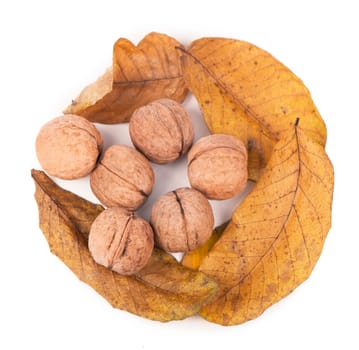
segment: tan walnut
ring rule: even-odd
[[[156,243],[165,250],[171,252],[186,252],[195,249],[207,241],[212,233],[214,222],[213,212],[211,206],[206,198],[199,192],[190,188],[179,188],[160,197],[153,205],[151,215],[150,221],[154,230]]]
[[[96,262],[120,274],[127,275],[131,275],[136,273],[146,265],[151,255],[154,245],[153,232],[151,226],[145,220],[122,208],[115,207],[104,210],[94,221],[91,227],[88,244],[90,252]]]
[[[102,149],[103,142],[101,135],[94,125],[82,117],[74,115],[65,115],[53,119],[45,124],[39,131],[36,141],[36,151],[38,159],[43,169],[51,175],[59,178],[68,180],[80,178],[89,174],[95,166]]]
[[[162,164],[172,162],[187,152],[192,144],[194,136],[194,131],[191,119],[186,110],[177,102],[170,99],[160,99],[137,109],[132,116],[129,125],[129,130],[131,139],[136,148],[140,150],[147,158],[156,163]]]
[[[131,147],[124,145],[113,145],[106,150],[103,157],[98,164],[96,168],[92,173],[90,179],[90,185],[93,192],[96,196],[105,206],[110,207],[120,206],[129,210],[135,210],[141,206],[151,193],[154,183],[154,172],[148,160],[140,153]]]
[[[188,155],[188,176],[191,186],[204,194],[207,198],[220,200],[230,198],[241,192],[246,185],[248,177],[247,162],[247,150],[243,143],[238,139],[233,136],[220,134],[215,134],[199,139],[192,147]]]

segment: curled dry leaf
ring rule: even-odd
[[[174,47],[183,47],[178,41],[164,34],[156,33],[151,33],[144,37],[137,47],[128,40],[121,38],[114,44],[113,53],[113,66],[106,71],[98,80],[84,89],[80,94],[64,112],[80,115],[93,122],[109,124],[127,122],[130,118],[134,110],[156,99],[167,98],[182,102],[187,94],[187,90],[183,79],[179,53]]]
[[[270,157],[275,144],[295,122],[296,118],[300,115],[301,121],[301,128],[305,129],[310,137],[323,145],[326,141],[326,127],[317,109],[312,100],[310,93],[301,80],[286,67],[267,52],[249,43],[238,40],[218,38],[203,38],[193,42],[182,58],[184,78],[189,89],[197,98],[209,129],[213,133],[224,133],[236,136],[248,146],[249,179],[257,181]]]
[[[308,278],[321,253],[324,241],[331,225],[331,211],[334,177],[332,166],[322,146],[310,138],[307,131],[295,126],[274,147],[273,154],[256,186],[235,211],[232,220],[221,237],[203,261],[199,270],[216,280],[219,284],[219,291],[216,299],[201,310],[201,315],[208,320],[225,325],[238,324],[257,317],[268,307],[287,295],[301,283]]]
[[[89,252],[87,245],[88,232],[94,219],[103,210],[102,206],[93,204],[59,187],[42,171],[32,170],[32,174],[36,187],[35,198],[39,208],[40,227],[48,242],[51,252],[57,256],[77,275],[79,279],[93,288],[115,307],[153,320],[166,321],[184,318],[196,314],[203,304],[212,299],[217,289],[217,284],[200,272],[195,272],[180,265],[173,257],[159,249],[155,249],[147,266],[136,275],[130,277],[117,274],[95,263]]]

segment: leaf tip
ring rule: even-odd
[[[35,179],[39,174],[40,173],[42,172],[40,170],[32,169],[31,170],[31,177]]]

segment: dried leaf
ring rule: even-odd
[[[275,146],[270,160],[255,188],[244,200],[233,214],[232,220],[221,237],[201,264],[200,270],[216,280],[219,284],[219,291],[216,299],[201,310],[201,315],[208,320],[225,325],[238,324],[257,317],[267,308],[284,297],[308,278],[321,253],[324,241],[331,225],[331,210],[334,176],[332,166],[322,146],[311,139],[306,130],[295,126]]]
[[[124,122],[128,121],[135,109],[159,98],[170,98],[179,102],[183,101],[187,93],[182,74],[180,59],[180,54],[174,47],[182,47],[180,43],[167,35],[156,33],[149,33],[136,47],[129,40],[121,38],[114,44],[113,55],[113,67],[108,69],[96,82],[86,87],[64,112],[80,115],[93,122],[109,124]]]
[[[226,221],[225,223],[215,228],[211,236],[207,241],[207,242],[202,245],[196,249],[188,252],[184,254],[181,262],[183,266],[194,270],[198,270],[198,269],[201,264],[203,260],[208,254],[211,249],[221,236],[223,232],[228,224]]]
[[[210,131],[214,133],[224,133],[236,136],[248,145],[249,157],[249,179],[256,181],[269,159],[275,144],[295,122],[296,118],[300,116],[302,128],[315,140],[324,146],[326,139],[326,127],[319,113],[312,100],[310,93],[301,80],[286,67],[267,52],[249,43],[237,40],[217,38],[203,38],[193,42],[182,58],[184,78],[190,91],[195,95],[199,103]]]
[[[32,170],[32,176],[36,185],[35,197],[39,208],[40,226],[49,244],[51,252],[58,256],[78,277],[82,281],[88,284],[111,303],[114,307],[125,310],[146,318],[162,321],[181,319],[196,314],[203,304],[212,299],[217,289],[216,284],[202,273],[193,271],[182,266],[171,256],[159,249],[155,249],[148,265],[137,275],[129,277],[117,274],[95,263],[88,250],[87,243],[87,237],[92,221],[104,209],[100,206],[93,204],[59,187],[42,171]]]

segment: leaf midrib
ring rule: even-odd
[[[215,74],[201,62],[202,61],[188,51],[184,50],[185,49],[177,48],[184,53],[191,57],[196,63],[200,65],[207,75],[211,77],[214,81],[218,83],[219,87],[227,94],[231,97],[231,99],[239,105],[244,113],[253,119],[254,122],[258,124],[265,133],[271,138],[276,141],[280,140],[276,135],[271,132],[258,117],[258,116],[249,105],[245,104],[240,98],[236,97],[222,80],[217,78]]]
[[[231,287],[225,290],[225,292],[217,297],[218,299],[223,297],[227,294],[234,288],[242,284],[243,281],[249,276],[250,276],[253,271],[264,258],[272,249],[274,244],[278,240],[282,233],[288,221],[294,207],[298,193],[299,185],[299,180],[301,172],[301,161],[299,149],[298,126],[295,126],[295,133],[296,145],[298,157],[298,163],[297,176],[296,187],[293,191],[294,195],[287,215],[278,233],[271,244],[261,257],[251,269],[236,283]]]
[[[178,75],[174,76],[159,78],[155,78],[147,79],[135,80],[113,81],[113,85],[114,87],[119,86],[135,84],[143,84],[154,83],[159,81],[163,81],[179,79],[183,78],[183,75]]]

